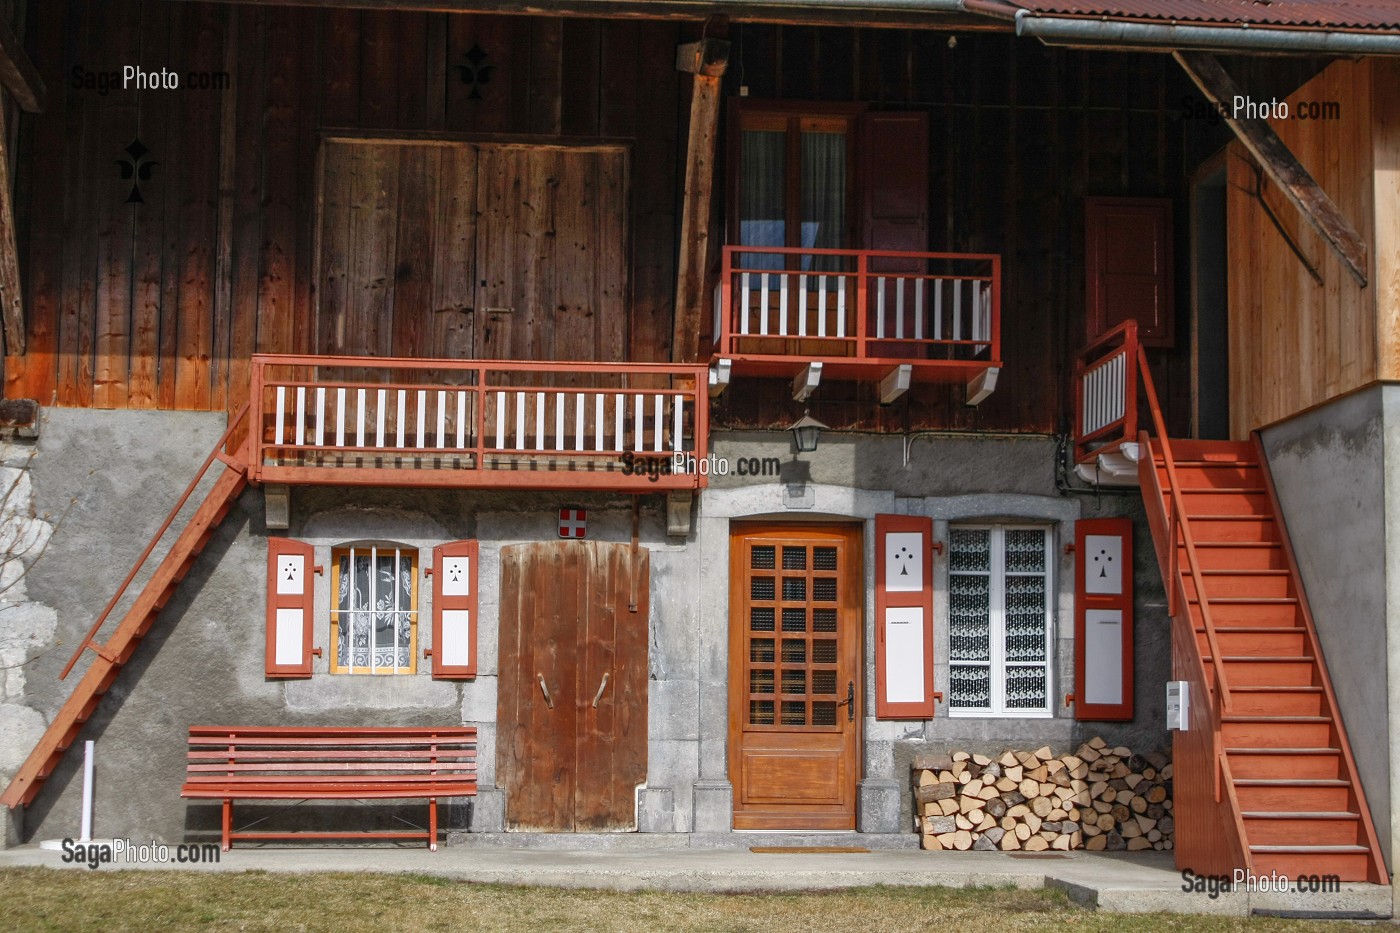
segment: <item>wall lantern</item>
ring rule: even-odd
[[[817,449],[820,432],[828,426],[812,417],[809,412],[804,412],[803,417],[793,424],[790,429],[794,436],[798,452],[813,452]]]

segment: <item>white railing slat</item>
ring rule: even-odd
[[[787,324],[789,300],[789,274],[783,273],[780,277],[779,318],[779,336],[786,336],[788,331]]]
[[[750,274],[746,272],[740,274],[740,335],[748,335],[750,326],[750,303],[751,297]]]
[[[436,429],[437,439],[436,448],[441,449],[447,448],[446,437],[446,398],[447,394],[445,390],[438,390],[436,394]]]
[[[595,447],[595,452],[603,452],[605,448],[605,398],[603,393],[596,393],[595,398],[595,432],[596,436]]]
[[[924,339],[925,327],[924,298],[925,279],[917,276],[914,280],[914,339],[919,340]]]
[[[286,387],[278,385],[276,389],[275,445],[280,446],[284,445],[285,429],[286,401]]]
[[[467,393],[463,390],[457,390],[456,448],[460,450],[466,448],[466,424],[467,420],[466,409],[466,397]]]
[[[836,303],[837,319],[836,338],[843,338],[847,337],[846,316],[846,276],[842,275],[837,277],[837,286]]]
[[[396,392],[396,418],[395,445],[397,449],[401,450],[405,448],[406,442],[407,402],[406,390],[399,388]]]
[[[663,452],[663,436],[665,423],[663,409],[664,409],[663,396],[658,392],[654,397],[654,452]]]
[[[672,449],[674,453],[682,451],[683,435],[683,410],[684,395],[676,394],[673,400],[673,426]]]
[[[345,447],[345,411],[346,389],[343,387],[337,387],[336,416],[336,447]]]
[[[555,392],[556,419],[555,444],[554,449],[558,451],[564,450],[565,403],[563,393]]]
[[[893,280],[896,291],[895,330],[895,337],[902,340],[904,336],[904,300],[906,280],[902,277],[894,277]]]
[[[527,406],[525,393],[518,390],[515,394],[516,416],[515,442],[513,450],[526,450],[526,442],[525,438]]]
[[[818,301],[817,334],[821,338],[827,336],[827,323],[826,319],[827,307],[827,290],[828,276],[818,276]]]
[[[952,340],[961,340],[962,326],[962,303],[961,298],[962,280],[954,278],[953,283],[953,295]]]
[[[426,449],[426,390],[419,389],[416,395],[416,432],[417,448]]]
[[[626,448],[626,442],[624,426],[625,418],[625,395],[615,393],[614,400],[615,429],[613,447],[613,452],[622,453]]]
[[[296,395],[295,445],[303,447],[305,440],[305,387],[298,385]]]
[[[875,331],[876,338],[882,338],[886,336],[885,327],[885,276],[877,276],[876,281],[877,303],[877,319]]]
[[[934,300],[933,324],[933,340],[943,340],[943,279],[934,279],[932,283]]]
[[[803,337],[807,336],[808,275],[802,274],[799,279],[797,314],[797,335]]]
[[[324,446],[325,430],[325,408],[326,396],[325,387],[318,386],[316,392],[316,422],[315,445],[319,447]]]

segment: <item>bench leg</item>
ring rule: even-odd
[[[231,799],[224,799],[222,809],[222,851],[227,852],[231,850],[231,838],[230,840],[232,817],[232,803]]]
[[[437,851],[438,820],[438,805],[437,798],[430,798],[429,839],[429,847],[430,851]]]

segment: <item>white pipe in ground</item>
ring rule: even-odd
[[[81,829],[80,841],[86,843],[91,841],[93,805],[94,749],[94,740],[86,740],[84,752]]]

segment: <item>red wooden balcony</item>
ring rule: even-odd
[[[996,255],[727,246],[723,251],[723,268],[714,310],[711,393],[721,392],[730,375],[794,377],[794,398],[806,398],[822,378],[880,381],[882,401],[890,401],[916,382],[969,382],[969,404],[978,402],[993,390],[1000,365],[1000,257]]]
[[[383,359],[343,357],[255,355],[252,360],[251,411],[255,428],[248,442],[251,479],[263,483],[569,489],[644,492],[703,487],[703,476],[671,470],[674,455],[706,455],[708,410],[703,388],[706,370],[703,365]]]

